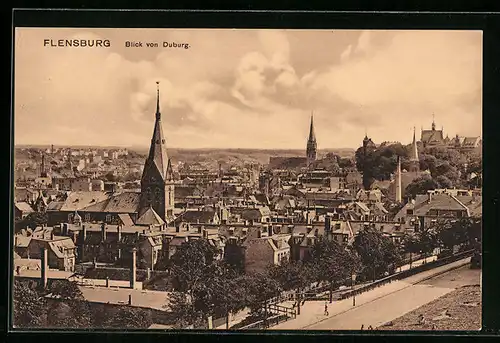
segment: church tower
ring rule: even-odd
[[[413,142],[412,140],[412,142],[410,154],[410,164],[409,171],[412,172],[418,173],[420,169],[419,157],[418,152],[418,148],[416,140],[415,132],[416,130],[414,126]]]
[[[139,210],[139,217],[146,211],[151,208],[167,223],[173,219],[174,199],[174,189],[172,168],[170,159],[168,157],[166,149],[166,142],[163,133],[159,100],[159,82],[157,82],[157,99],[154,130],[153,132],[149,154],[146,160],[141,180],[141,192]]]
[[[314,130],[313,120],[313,116],[311,113],[310,128],[309,136],[308,138],[306,152],[308,166],[310,164],[316,160],[317,150],[317,144],[315,135]]]

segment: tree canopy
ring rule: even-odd
[[[355,238],[353,243],[353,247],[360,259],[362,264],[362,274],[365,278],[374,280],[386,272],[391,273],[395,270],[396,266],[401,262],[401,255],[399,250],[395,243],[390,238],[385,236],[380,232],[372,228],[365,228],[358,233]]]

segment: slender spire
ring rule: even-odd
[[[316,139],[314,131],[313,117],[313,113],[311,112],[310,126],[309,139],[310,142],[315,141],[316,141]]]
[[[416,129],[414,126],[413,139],[411,149],[411,155],[410,160],[413,161],[419,161],[418,153],[418,149],[416,139]]]
[[[168,161],[169,161],[168,156],[166,149],[166,142],[164,136],[162,127],[160,110],[159,105],[159,82],[157,82],[157,102],[156,117],[148,158],[148,162],[155,164],[162,178],[165,178],[167,173]]]
[[[157,96],[156,113],[156,119],[160,119],[161,118],[160,105],[160,100],[159,85],[159,81],[156,82],[157,86]]]
[[[432,130],[434,131],[436,126],[435,123],[435,115],[433,112],[432,116],[433,116],[432,126]]]

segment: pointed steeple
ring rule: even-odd
[[[308,141],[311,142],[316,142],[316,139],[314,131],[313,117],[313,113],[311,113],[310,125],[310,129]]]
[[[165,139],[163,133],[160,108],[159,103],[159,82],[157,82],[157,102],[153,135],[151,140],[151,144],[148,157],[147,163],[153,163],[157,168],[161,175],[164,180],[167,173],[168,163],[168,157],[166,149],[166,144]]]
[[[436,126],[435,123],[435,116],[433,112],[432,130],[433,131],[435,131]]]
[[[159,81],[156,82],[157,86],[157,95],[156,112],[156,118],[157,120],[161,119],[160,104],[159,83]]]
[[[411,153],[410,160],[413,161],[419,161],[418,148],[416,140],[416,129],[414,126],[413,139],[411,149]]]
[[[307,164],[309,165],[316,160],[317,150],[317,144],[315,135],[314,130],[313,117],[313,113],[311,113],[310,128],[309,136],[308,138],[306,150]]]

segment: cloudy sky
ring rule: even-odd
[[[430,128],[433,112],[438,128],[444,127],[445,135],[481,135],[482,117],[482,33],[478,31],[364,31],[342,30],[327,31],[269,30],[43,29],[24,28],[16,30],[15,63],[15,144],[147,146],[151,138],[155,111],[156,81],[160,81],[162,119],[168,146],[180,148],[305,148],[311,111],[313,111],[319,149],[358,147],[366,131],[375,142],[390,141],[410,142],[415,125],[419,134],[421,127]],[[44,39],[110,39],[111,48],[52,48],[43,46]],[[190,44],[189,49],[162,48],[162,41]],[[125,48],[125,41],[142,41],[143,48]],[[145,42],[159,42],[159,48],[145,48]]]

